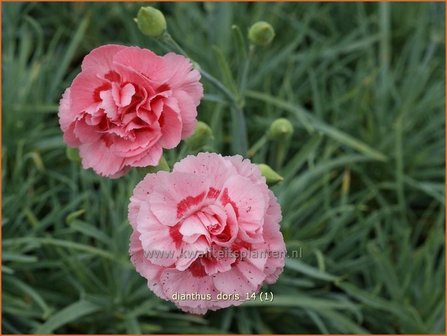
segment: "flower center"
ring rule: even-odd
[[[217,217],[216,215],[211,215],[205,212],[201,212],[201,216],[198,217],[201,219],[202,223],[207,229],[210,234],[216,235],[222,232],[224,226]]]

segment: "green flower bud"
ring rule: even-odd
[[[162,12],[152,7],[148,6],[149,7],[141,7],[139,11],[135,20],[137,24],[140,31],[144,34],[148,36],[156,38],[157,37],[161,37],[166,30],[167,24],[164,16]]]
[[[69,160],[75,162],[80,162],[81,160],[79,154],[79,150],[76,148],[74,148],[66,147],[66,155]]]
[[[263,21],[259,21],[252,25],[249,30],[248,37],[251,43],[255,45],[264,46],[265,46],[269,45],[272,41],[275,35],[275,32],[272,26],[267,22]]]
[[[294,131],[293,125],[290,122],[290,121],[284,118],[279,118],[274,121],[271,125],[269,130],[268,133],[269,138],[273,140],[280,140],[278,141],[289,139],[293,133]]]
[[[266,179],[267,185],[272,186],[282,181],[283,177],[281,176],[276,172],[269,166],[265,164],[260,164],[256,165],[259,167],[261,173]]]
[[[190,149],[194,150],[199,149],[208,144],[213,138],[213,134],[211,129],[206,123],[199,121],[198,122],[195,131],[192,136],[191,136],[185,140],[186,144],[188,145]]]

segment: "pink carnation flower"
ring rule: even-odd
[[[91,51],[83,60],[80,73],[76,77],[61,99],[59,111],[59,121],[64,134],[64,140],[70,147],[79,147],[82,164],[85,169],[92,168],[101,176],[118,177],[124,175],[130,167],[142,167],[159,164],[163,148],[169,149],[177,146],[181,140],[191,135],[195,129],[197,113],[196,109],[203,95],[199,72],[193,69],[189,60],[182,56],[171,53],[161,57],[146,49],[116,45],[105,45]]]
[[[174,165],[173,173],[165,172],[149,174],[135,188],[129,207],[129,220],[133,229],[130,241],[131,260],[140,274],[147,279],[148,287],[162,299],[173,301],[181,310],[202,315],[208,311],[241,304],[251,294],[258,291],[263,283],[274,283],[284,268],[285,246],[280,229],[281,211],[274,195],[268,188],[257,166],[239,156],[224,157],[213,153],[201,153],[196,156],[189,156]],[[224,293],[224,298],[217,296]]]

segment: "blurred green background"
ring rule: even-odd
[[[3,3],[3,145],[2,149],[3,213],[3,256],[2,265],[3,333],[415,333],[444,333],[444,203],[444,114],[445,70],[444,3],[175,3],[154,4],[166,14],[169,32],[198,64],[229,87],[243,102],[249,148],[260,140],[258,150],[249,152],[254,162],[272,164],[285,179],[273,189],[283,209],[282,230],[289,250],[302,249],[302,258],[288,258],[284,272],[276,284],[262,288],[275,294],[273,302],[255,302],[198,316],[186,314],[154,296],[129,262],[127,207],[132,190],[144,173],[136,170],[117,181],[99,177],[67,159],[57,118],[59,96],[78,72],[83,55],[101,44],[116,43],[146,47],[163,53],[157,42],[140,34],[133,20],[141,3]],[[242,148],[240,116],[232,112],[228,99],[204,78],[205,94],[198,117],[210,125],[215,137],[204,149],[231,155]],[[249,26],[260,19],[271,22],[277,33],[271,46],[255,49],[245,85],[241,84],[245,58],[236,24],[245,38]],[[277,144],[262,140],[271,123],[280,116],[289,119],[296,128],[282,164],[277,165]],[[170,165],[192,150],[183,145],[167,154]]]

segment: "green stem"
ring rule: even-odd
[[[217,79],[206,71],[197,66],[197,70],[201,73],[201,75],[205,78],[224,94],[233,104],[237,104],[236,100],[231,92]],[[185,50],[176,42],[168,32],[165,32],[159,41],[170,47],[170,48],[175,50],[186,57],[190,58],[189,57]]]
[[[201,75],[205,78],[211,83],[225,95],[230,101],[233,105],[237,106],[237,102],[233,95],[220,81],[204,70],[200,68],[198,70],[200,71]]]
[[[248,142],[246,130],[246,124],[245,117],[243,111],[239,106],[235,106],[232,110],[233,130],[233,138],[236,142],[233,142],[233,151],[244,156],[247,156]]]
[[[275,151],[275,161],[274,170],[279,171],[282,167],[287,151],[288,143],[288,141],[275,141],[275,147],[274,145]]]
[[[243,66],[241,79],[240,82],[240,87],[241,97],[243,97],[246,89],[247,83],[248,74],[250,69],[251,61],[254,54],[255,46],[251,45],[250,44],[249,52]]]
[[[248,157],[254,157],[259,149],[261,148],[266,144],[267,140],[267,136],[265,134],[260,138],[259,138],[257,142],[248,150]]]
[[[234,151],[245,156],[247,153],[247,137],[245,117],[242,108],[242,104],[239,99],[236,99],[232,93],[228,90],[224,84],[206,71],[197,66],[196,67],[197,69],[205,79],[206,79],[220,91],[229,101],[232,105],[233,117],[233,134],[238,140],[238,144],[237,148],[233,148]],[[172,37],[168,32],[165,32],[159,41],[186,57],[188,57],[186,52]],[[248,64],[246,71],[248,74]]]
[[[187,57],[189,57],[188,56],[186,52],[172,37],[168,32],[165,32],[161,38],[161,41],[165,43],[175,50],[181,54],[182,54]]]

